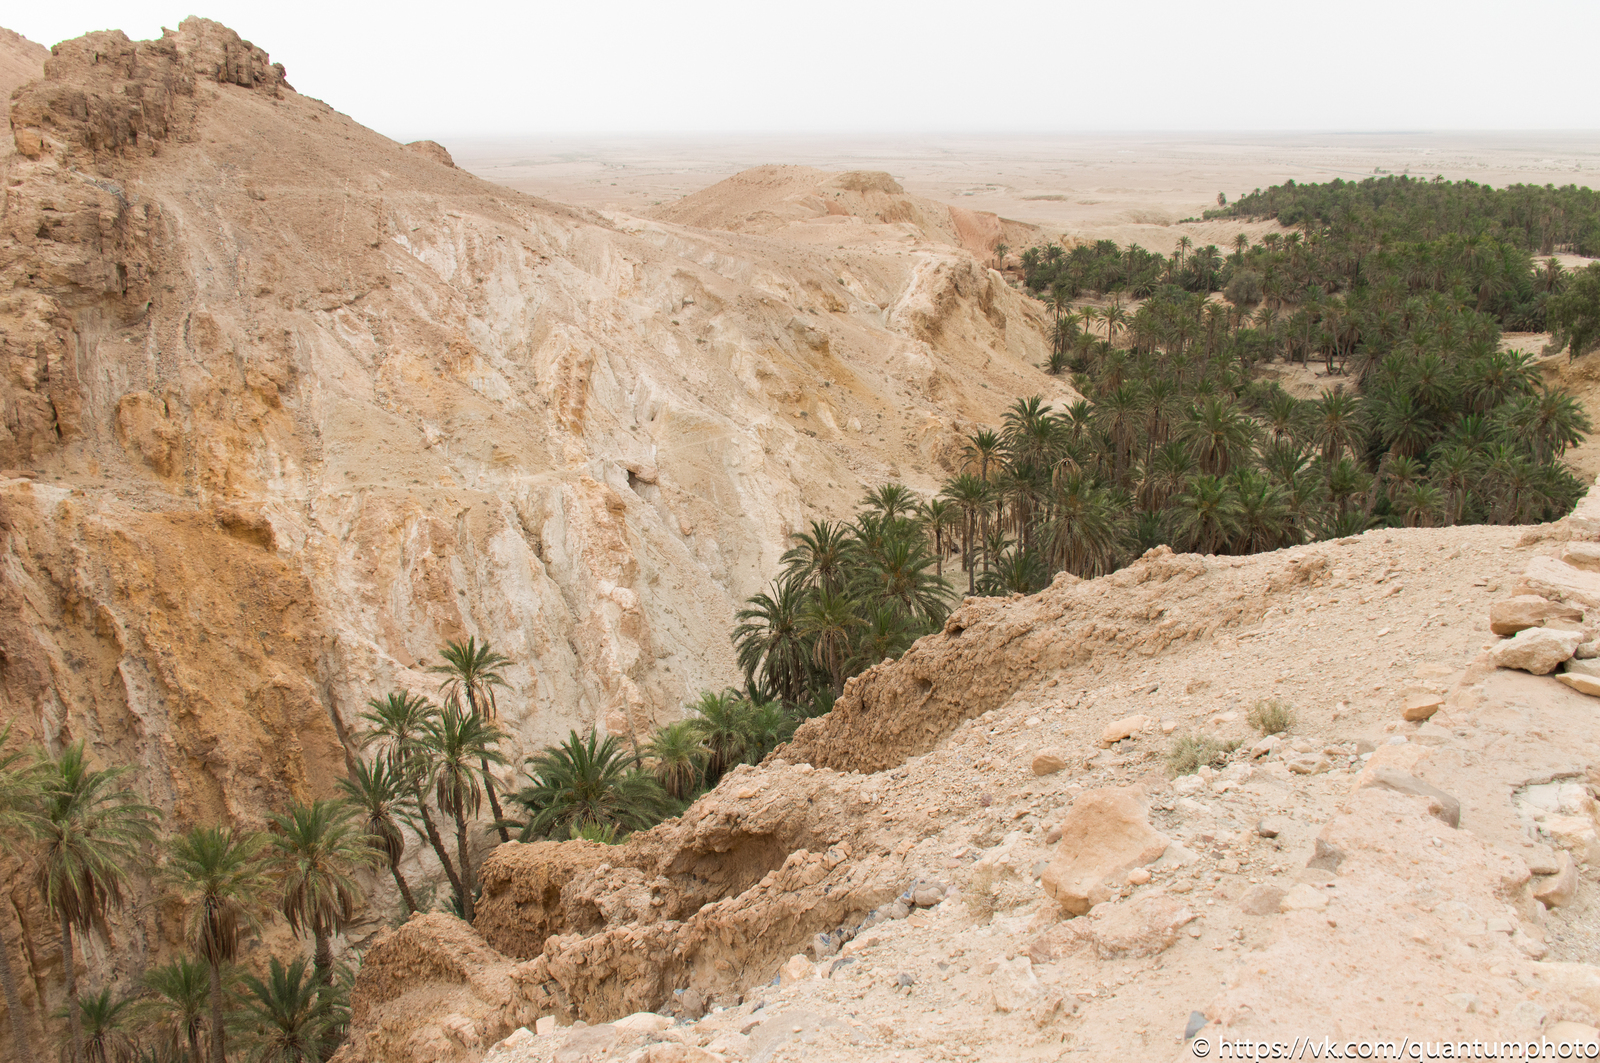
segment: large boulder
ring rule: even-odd
[[[1511,636],[1523,630],[1541,626],[1551,619],[1582,620],[1583,611],[1570,605],[1550,601],[1538,595],[1523,594],[1493,603],[1490,607],[1490,628],[1493,633],[1504,636]]]
[[[1141,793],[1138,789],[1113,787],[1087,791],[1078,795],[1061,826],[1062,837],[1041,882],[1046,892],[1068,915],[1082,915],[1095,905],[1109,899],[1131,870],[1157,860],[1167,848],[1169,840],[1149,825]]]
[[[1491,652],[1492,661],[1499,667],[1517,669],[1540,675],[1550,674],[1559,665],[1572,657],[1582,639],[1581,633],[1539,627],[1525,629],[1494,647]]]

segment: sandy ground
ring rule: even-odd
[[[750,136],[719,139],[575,138],[452,141],[447,145],[460,166],[491,180],[562,202],[633,213],[670,202],[752,166],[783,161],[831,169],[886,169],[912,194],[1039,224],[1066,235],[1106,237],[1168,252],[1185,230],[1173,224],[1214,205],[1219,191],[1230,197],[1286,180],[1360,179],[1377,171],[1473,180],[1498,186],[1516,183],[1594,184],[1600,169],[1600,138],[1582,132],[1524,133],[994,135],[867,138]],[[1188,234],[1212,243],[1229,240],[1238,226],[1202,227]]]

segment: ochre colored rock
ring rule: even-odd
[[[1140,791],[1128,788],[1104,788],[1080,793],[1061,824],[1062,838],[1041,882],[1046,892],[1067,914],[1080,915],[1109,897],[1133,868],[1148,864],[1159,858],[1170,842],[1149,825]]]
[[[1406,693],[1404,697],[1402,716],[1406,721],[1419,722],[1431,718],[1444,704],[1444,696],[1436,692],[1425,690],[1414,690]]]
[[[1034,757],[1031,766],[1032,773],[1037,776],[1044,776],[1060,772],[1066,767],[1066,761],[1058,755],[1047,753],[1042,753]]]

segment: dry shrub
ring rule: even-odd
[[[1292,727],[1295,720],[1295,710],[1290,704],[1279,699],[1264,699],[1257,702],[1248,709],[1247,716],[1248,723],[1263,735],[1270,735],[1288,731]]]
[[[1175,775],[1193,774],[1202,766],[1210,764],[1222,758],[1227,750],[1223,743],[1210,736],[1190,733],[1186,733],[1175,737],[1166,757],[1166,763],[1170,772]]]

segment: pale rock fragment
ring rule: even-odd
[[[1282,744],[1282,735],[1275,734],[1262,738],[1251,746],[1249,753],[1250,758],[1258,759],[1269,756],[1278,750]]]
[[[1570,852],[1562,851],[1557,856],[1558,869],[1554,874],[1543,877],[1535,881],[1532,886],[1532,896],[1547,908],[1561,907],[1570,903],[1576,895],[1578,880],[1576,865]]]
[[[636,1059],[635,1063],[726,1063],[722,1056],[713,1054],[703,1049],[684,1044],[672,1042],[663,1042],[650,1045]]]
[[[1029,1005],[1043,993],[1043,986],[1033,971],[1032,961],[1025,955],[1009,960],[999,961],[991,977],[991,985],[996,1010],[1005,1013],[1013,1012]]]
[[[1570,620],[1581,620],[1583,616],[1582,610],[1535,595],[1520,595],[1490,604],[1490,630],[1496,635],[1509,636],[1526,629],[1542,626],[1548,621],[1557,619]]]
[[[637,1012],[612,1022],[617,1029],[625,1031],[658,1031],[666,1029],[672,1026],[673,1020],[666,1016],[651,1012]]]
[[[1177,941],[1179,931],[1197,918],[1197,914],[1174,897],[1156,893],[1146,893],[1127,901],[1097,905],[1085,919],[1087,937],[1099,959],[1153,956],[1169,948]]]
[[[1107,725],[1101,736],[1101,743],[1108,745],[1137,734],[1145,728],[1149,719],[1143,715],[1134,715],[1113,722]]]
[[[1328,904],[1327,892],[1308,883],[1297,883],[1284,894],[1280,902],[1279,910],[1283,912],[1306,911],[1318,911],[1326,908]]]
[[[1548,674],[1563,662],[1572,657],[1582,638],[1578,633],[1559,631],[1546,628],[1528,628],[1494,646],[1490,652],[1492,661],[1499,667],[1515,669],[1541,675]]]
[[[1281,905],[1286,893],[1281,887],[1269,884],[1262,884],[1253,887],[1242,895],[1237,903],[1239,910],[1247,915],[1262,916],[1277,914],[1281,909]]]
[[[1369,788],[1385,789],[1427,799],[1429,812],[1452,827],[1460,827],[1460,803],[1458,799],[1414,776],[1395,768],[1379,764],[1362,773],[1356,789]]]
[[[1330,760],[1326,756],[1314,754],[1303,754],[1287,760],[1287,768],[1294,773],[1304,775],[1312,775],[1324,773],[1331,769],[1332,765]]]
[[[803,955],[796,954],[783,964],[778,972],[784,986],[810,980],[816,976],[816,966]]]
[[[1561,551],[1560,559],[1570,566],[1590,572],[1600,572],[1600,543],[1581,541],[1567,544]]]
[[[1557,681],[1580,693],[1591,696],[1600,697],[1600,676],[1591,675],[1578,671],[1569,671],[1555,675]]]

